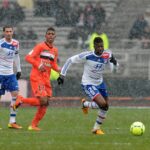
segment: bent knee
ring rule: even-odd
[[[40,105],[43,106],[48,106],[49,104],[49,102],[47,98],[41,98],[40,101]]]
[[[106,102],[106,105],[99,107],[103,110],[108,111],[109,107],[109,106]]]
[[[43,101],[39,104],[42,106],[48,106],[49,104],[49,102],[47,101]]]

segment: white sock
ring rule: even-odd
[[[94,109],[98,109],[99,107],[94,101],[90,102],[89,101],[85,101],[84,104],[85,107],[88,107]]]
[[[102,124],[106,117],[107,111],[100,109],[98,113],[98,115],[95,123],[93,128],[96,129],[100,129],[100,125]]]
[[[10,106],[11,104],[10,109],[10,118],[9,123],[13,123],[16,122],[16,117],[17,111],[14,111],[12,107],[11,106],[15,103],[16,99],[16,97],[12,97],[11,103]]]
[[[93,129],[97,130],[100,129],[100,123],[99,125],[96,121],[93,127]]]

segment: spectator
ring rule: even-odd
[[[85,6],[84,12],[86,19],[87,17],[88,16],[92,14],[93,16],[93,9],[94,11],[93,6],[90,2]]]
[[[81,47],[84,48],[85,48],[85,42],[87,39],[88,36],[90,36],[88,35],[92,33],[95,27],[95,19],[93,11],[94,10],[93,7],[92,3],[90,1],[85,7],[84,11],[83,14],[84,12],[83,18],[79,18],[82,19],[83,19],[84,27],[83,25],[81,29],[80,27],[80,33],[81,41],[80,39]]]
[[[56,12],[58,8],[59,10],[59,0],[50,0],[49,3],[49,10],[47,11],[47,15],[50,16],[55,17],[56,16]]]
[[[82,47],[83,48],[85,48],[84,43],[84,42],[87,38],[88,34],[88,30],[84,27],[86,26],[85,23],[86,25],[86,20],[84,12],[81,12],[80,17],[79,15],[79,19],[76,25],[76,28],[78,32],[76,33],[78,37],[78,45]]]
[[[96,22],[95,17],[93,14],[89,14],[91,15],[87,16],[86,25],[85,23],[85,28],[88,32],[88,35],[92,33],[94,30],[96,26]]]
[[[19,6],[17,2],[10,2],[12,3],[8,3],[6,6],[5,2],[0,9],[1,18],[0,22],[1,21],[0,23],[1,25],[10,24],[14,26],[15,26],[20,22],[24,20],[25,16],[24,11],[23,13],[22,7]]]
[[[102,23],[105,22],[106,14],[105,10],[102,6],[100,2],[97,2],[95,7],[94,10],[93,10],[96,22],[97,27],[98,26],[101,26]]]
[[[130,39],[141,39],[144,33],[144,29],[148,26],[148,22],[145,20],[144,15],[139,15],[135,21],[130,31],[129,36]]]
[[[37,16],[42,16],[43,12],[43,1],[39,0],[35,0],[35,6],[34,15]]]
[[[72,7],[71,8],[70,18],[71,20],[71,25],[74,26],[78,23],[80,17],[82,12],[82,8],[78,5],[78,2],[74,2]]]
[[[144,33],[142,37],[142,48],[146,49],[150,48],[150,26],[148,26],[144,29]]]
[[[15,21],[15,25],[20,22],[21,22],[25,19],[25,15],[23,10],[22,7],[21,8],[17,2],[12,2],[13,7],[13,11],[12,9],[13,13],[12,16],[16,22]]]
[[[76,27],[74,28],[70,31],[70,32],[68,36],[68,40],[69,39],[77,40],[78,38],[78,28]]]
[[[9,8],[9,1],[7,0],[2,0],[2,7],[5,8]]]
[[[28,28],[26,36],[26,39],[35,40],[39,37],[37,35],[32,28],[30,28],[32,27]]]
[[[74,39],[74,37],[77,38],[78,36],[78,43],[81,43],[77,45],[81,46],[82,48],[86,48],[86,43],[87,37],[90,37],[93,32],[94,34],[95,29],[101,27],[102,23],[105,22],[105,18],[106,16],[104,8],[102,7],[100,2],[97,2],[95,7],[94,8],[91,2],[90,2],[87,4],[83,10],[82,12],[82,10],[79,6],[77,2],[75,2],[73,6],[77,6],[72,9],[72,15],[71,15],[73,22],[72,24],[74,24],[74,21],[75,23],[77,18],[76,29],[73,29],[73,31],[71,31],[70,36],[74,35],[73,36]],[[77,32],[75,33],[74,31],[76,30]],[[75,37],[74,32],[76,35]],[[79,12],[81,13],[76,13]]]
[[[77,25],[79,27],[84,27],[85,25],[85,16],[83,12],[80,13],[76,26]]]
[[[70,47],[77,48],[77,43],[79,36],[79,32],[80,32],[78,27],[74,27],[74,29],[73,27],[68,36],[69,43],[65,46],[67,47]]]
[[[19,26],[16,28],[15,37],[16,38],[20,40],[26,40],[26,35],[27,37],[26,32],[21,26]]]
[[[59,7],[56,11],[56,17],[55,15],[56,19],[56,26],[70,26],[71,24],[70,17],[69,13],[70,15],[70,1],[68,0],[63,0],[59,1],[58,7]]]

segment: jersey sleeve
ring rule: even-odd
[[[14,58],[14,60],[17,70],[17,72],[21,72],[21,69],[20,58],[19,54],[16,54]]]
[[[38,45],[34,47],[33,50],[32,50],[26,55],[25,60],[31,64],[35,67],[38,68],[41,62],[37,61],[39,60],[35,58],[38,58],[40,55],[41,49],[40,45]]]
[[[16,56],[19,52],[19,41],[17,41],[16,44],[16,49],[15,54]]]
[[[15,53],[14,60],[17,70],[17,72],[21,72],[21,66],[20,62],[19,49],[19,41],[14,42],[16,43],[16,49]]]
[[[84,63],[86,59],[87,52],[83,52],[83,53],[78,54],[71,57],[67,59],[67,60],[63,66],[61,71],[61,75],[66,76],[67,71],[72,64],[75,63]]]

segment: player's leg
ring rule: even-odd
[[[24,96],[18,95],[16,101],[12,106],[14,110],[15,110],[24,103],[27,104],[31,105],[32,106],[40,106],[41,105],[39,99],[35,97],[27,98],[22,97]]]
[[[82,107],[85,108],[98,109],[99,109],[99,107],[96,102],[92,101],[86,101],[86,99],[84,98],[82,98]]]
[[[81,101],[82,103],[82,110],[84,114],[87,114],[88,113],[88,109],[90,108],[95,109],[99,109],[99,107],[95,101],[93,101],[94,98],[99,95],[99,91],[96,86],[90,85],[82,85],[82,88],[86,95],[91,99],[93,100],[91,101],[86,101],[85,97],[84,99],[83,97]],[[105,101],[102,102],[105,103]]]
[[[34,130],[38,131],[42,129],[38,128],[39,122],[42,120],[46,113],[48,107],[46,106],[39,106],[37,109],[37,111],[33,119],[32,120],[31,124],[28,128],[28,130]]]
[[[108,110],[108,103],[107,105],[99,108],[98,114],[94,125],[93,128],[92,132],[95,133],[97,132],[97,130],[101,129],[101,126],[106,118],[106,117]]]
[[[0,96],[0,101],[1,99],[1,94]],[[0,126],[0,131],[2,129]]]
[[[82,103],[83,107],[86,107],[94,109],[99,109],[100,106],[98,105],[104,106],[105,104],[106,106],[106,102],[104,98],[103,97],[103,95],[106,96],[108,95],[106,92],[106,87],[104,83],[101,84],[97,86],[91,85],[82,85],[82,88],[87,96],[91,99],[93,100],[91,101],[86,101],[84,97],[82,100]],[[97,104],[98,103],[94,101],[95,98],[101,101],[98,101],[99,105]],[[104,94],[102,95],[101,96],[101,92]],[[99,98],[96,98],[97,97]]]
[[[42,120],[46,113],[48,105],[49,98],[52,94],[52,90],[49,81],[48,83],[42,82],[44,83],[40,82],[39,85],[38,91],[36,91],[36,94],[33,90],[35,96],[38,96],[39,100],[41,105],[39,106],[35,115],[30,126],[27,128],[30,130],[34,130],[38,131],[41,129],[37,127],[39,126],[38,125],[41,120]]]
[[[0,96],[0,101],[1,99],[1,94]],[[2,129],[0,126],[0,131]]]
[[[104,134],[100,129],[100,127],[104,119],[105,119],[108,108],[108,106],[107,102],[104,98],[103,96],[105,96],[107,100],[108,99],[107,97],[108,93],[107,93],[106,89],[98,89],[102,87],[101,86],[85,85],[87,86],[82,86],[85,92],[88,96],[89,97],[93,100],[91,101],[84,101],[83,106],[86,108],[99,109],[98,117],[97,118],[93,128],[92,132],[98,134]]]
[[[92,131],[94,131],[92,132],[98,134],[100,128],[106,118],[106,115],[108,111],[109,106],[108,101],[109,101],[108,94],[106,89],[99,89],[100,93],[99,96],[95,97],[95,99],[93,99],[97,104],[99,107],[99,109],[97,117]],[[105,104],[101,105],[103,104],[100,102],[105,101]]]
[[[89,108],[93,109],[97,109],[100,107],[93,101],[87,101],[86,98],[82,98],[81,100],[82,106],[83,107],[81,107],[84,114],[88,114]]]
[[[36,97],[34,97],[24,98],[23,96],[19,95],[18,95],[15,105],[13,105],[13,109],[15,110],[17,108],[23,103],[28,104],[32,106],[40,106],[41,105],[39,100],[41,100],[37,97],[40,97],[40,94],[37,93],[40,93],[41,89],[43,89],[44,85],[43,87],[43,82],[39,80],[33,80],[31,79],[30,81],[32,89],[33,92]]]
[[[4,76],[0,75],[0,99],[1,101],[1,96],[5,94],[4,79]],[[0,126],[0,131],[2,129]]]
[[[38,131],[42,129],[38,128],[39,122],[42,120],[46,113],[48,105],[48,103],[47,97],[41,97],[40,96],[39,101],[43,101],[41,102],[46,101],[47,101],[47,104],[46,102],[43,106],[43,104],[39,106],[38,105],[37,111],[33,119],[32,120],[31,124],[28,128],[28,130],[33,130]]]
[[[11,93],[11,98],[12,96],[10,107],[10,117],[8,126],[9,128],[20,129],[23,127],[19,125],[16,123],[17,110],[14,110],[12,107],[14,104],[16,100],[17,94],[18,96],[18,91],[14,91],[12,92]]]
[[[21,129],[22,127],[16,123],[16,119],[17,111],[15,110],[13,110],[12,105],[15,103],[17,95],[18,95],[19,88],[17,78],[16,80],[16,75],[14,74],[12,75],[8,75],[10,76],[5,77],[5,90],[9,91],[11,93],[11,97],[10,112],[10,117],[8,127],[11,128],[17,129]]]

